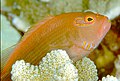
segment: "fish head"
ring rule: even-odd
[[[90,50],[90,51],[96,48],[102,40],[106,34],[109,30],[111,26],[111,22],[110,21],[106,16],[98,14],[99,13],[88,12],[84,12],[86,13],[78,14],[73,18],[73,26],[76,30],[77,36],[76,40],[76,44],[80,46],[78,47],[81,47],[85,50]]]

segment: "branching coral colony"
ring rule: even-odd
[[[25,80],[34,81],[32,80],[37,81],[78,81],[78,73],[77,73],[78,71],[74,65],[71,63],[73,63],[70,59],[65,51],[59,50],[55,50],[53,51],[52,51],[49,53],[44,57],[43,58],[39,65],[39,66],[30,65],[29,63],[25,63],[23,60],[19,61],[15,61],[17,62],[12,66],[12,72],[11,70],[12,77],[10,78],[14,81],[27,81]]]
[[[12,75],[11,78],[13,81],[34,81],[32,80],[37,81],[97,81],[98,79],[96,66],[95,65],[89,58],[85,57],[82,59],[78,61],[77,61],[74,65],[72,60],[71,60],[66,52],[67,51],[61,50],[53,50],[44,57],[43,58],[41,62],[40,62],[38,66],[31,65],[30,63],[25,63],[25,61],[23,60],[17,61],[15,62],[17,63],[13,64],[11,74]],[[112,76],[107,76],[105,79],[105,77],[101,80],[104,81],[114,81],[112,80],[118,81],[117,78],[111,77]]]

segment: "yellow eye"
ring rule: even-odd
[[[94,18],[92,17],[87,16],[85,19],[85,22],[90,24],[94,22]]]

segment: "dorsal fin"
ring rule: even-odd
[[[33,25],[29,28],[28,29],[26,33],[25,33],[21,40],[25,37],[30,33],[35,30],[39,28],[37,27],[39,27],[48,21],[54,18],[54,16],[49,16],[45,18],[44,19],[37,22],[38,23]]]
[[[32,25],[27,31],[26,33],[29,31],[33,30],[36,26],[36,29],[39,25],[39,27],[45,23],[55,17],[53,16],[49,16],[45,18],[44,19],[37,22],[37,24]]]

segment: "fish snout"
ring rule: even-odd
[[[109,30],[111,26],[111,21],[107,18],[109,17],[104,16],[102,25],[99,31],[100,38],[103,38]]]
[[[108,31],[109,30],[111,26],[111,21],[107,18],[109,17],[104,16],[103,25],[103,29],[106,30],[107,33]]]
[[[102,40],[105,36],[109,30],[111,26],[111,23],[109,19],[105,16],[104,15],[102,21],[101,19],[102,23],[99,29],[98,28],[97,40],[96,39],[95,43],[97,46]]]

